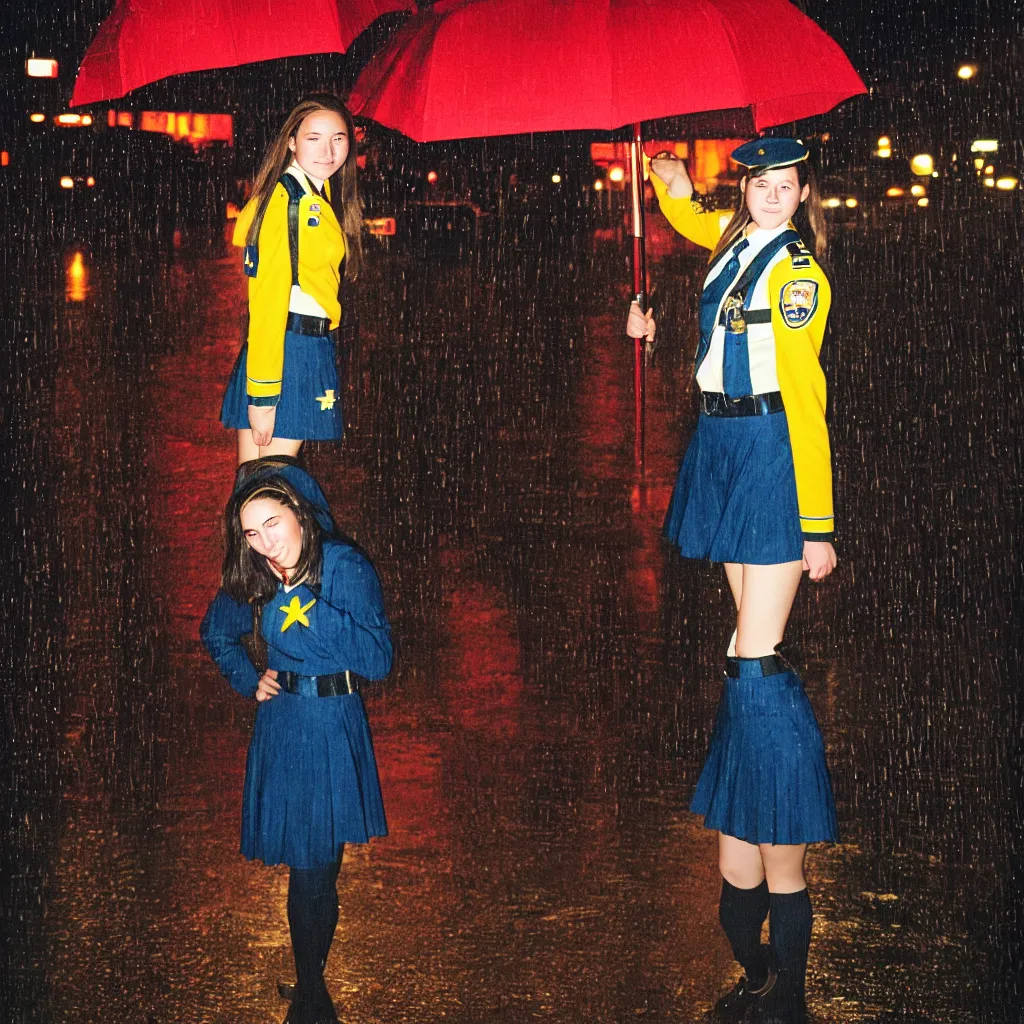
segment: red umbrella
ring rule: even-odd
[[[233,66],[262,60],[324,52],[344,52],[355,38],[374,20],[385,13],[416,9],[412,0],[200,0],[117,0],[114,10],[104,22],[81,64],[71,102],[73,106],[123,96],[129,91],[168,76],[193,71]]]
[[[421,142],[489,135],[576,129],[611,129],[633,124],[634,290],[646,309],[646,282],[641,175],[641,121],[726,108],[749,108],[757,130],[821,113],[867,89],[838,45],[787,0],[502,0],[443,0],[409,19],[365,68],[348,98],[352,110]],[[642,343],[635,344],[636,424],[637,459],[642,468],[644,379]]]

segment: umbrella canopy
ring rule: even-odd
[[[524,0],[441,0],[411,18],[369,62],[349,95],[350,109],[421,142],[482,136],[579,129],[609,130],[632,124],[631,181],[633,216],[633,294],[646,309],[647,293],[642,176],[642,121],[723,109],[749,109],[756,130],[821,113],[866,89],[841,48],[787,0]],[[645,367],[641,340],[634,341],[635,457],[641,474],[644,465]]]
[[[378,17],[386,13],[416,9],[411,0],[236,0],[117,0],[114,10],[104,22],[81,64],[71,101],[73,106],[122,96],[133,89],[171,75],[284,57],[327,52],[344,52],[355,38]]]
[[[608,129],[655,118],[726,108],[750,107],[757,129],[825,112],[843,100],[867,90],[839,45],[787,0],[475,0],[443,0],[411,18],[365,68],[349,97],[351,110],[421,141],[571,129]]]

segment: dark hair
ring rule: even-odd
[[[315,507],[282,476],[276,473],[268,474],[256,470],[237,487],[227,505],[224,516],[225,554],[222,571],[222,588],[236,601],[261,607],[276,594],[280,582],[271,570],[266,558],[253,550],[244,536],[241,525],[241,511],[253,500],[267,498],[287,507],[296,515],[302,532],[302,542],[299,559],[289,583],[303,583],[312,588],[319,588],[322,571],[322,548],[325,532],[317,520]],[[264,468],[270,460],[260,460],[260,469]]]
[[[358,188],[355,126],[351,114],[341,100],[329,94],[315,94],[300,101],[288,115],[275,139],[268,149],[254,181],[253,193],[256,209],[247,237],[247,245],[257,244],[267,206],[278,182],[294,159],[288,144],[296,135],[304,120],[311,114],[324,110],[338,114],[344,120],[349,139],[349,155],[342,167],[329,178],[329,199],[345,238],[346,252],[344,263],[344,276],[351,281],[357,277],[362,261],[362,208]]]
[[[802,240],[820,262],[826,256],[828,242],[826,221],[823,215],[814,170],[806,159],[794,165],[797,171],[799,187],[809,186],[808,198],[801,202],[793,218],[793,223]],[[736,207],[733,214],[711,256],[712,262],[722,252],[733,244],[745,231],[752,219],[745,201],[745,186],[749,181],[766,173],[766,167],[750,167],[742,180]]]

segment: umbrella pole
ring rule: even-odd
[[[633,124],[633,138],[630,146],[633,241],[633,296],[644,313],[648,309],[645,240],[643,158],[643,146],[642,125],[638,122]],[[642,475],[644,471],[645,453],[645,382],[646,368],[644,354],[645,338],[634,339],[634,395],[635,399],[634,436],[634,453],[637,470]]]

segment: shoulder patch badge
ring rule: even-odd
[[[257,277],[259,257],[258,247],[253,245],[245,246],[243,258],[243,267],[245,275],[251,278]]]
[[[813,317],[817,309],[818,301],[818,281],[802,279],[788,282],[781,291],[780,310],[786,326],[793,328],[805,326]]]
[[[791,264],[794,269],[802,269],[811,267],[811,254],[801,241],[787,244],[787,249],[791,258]]]

